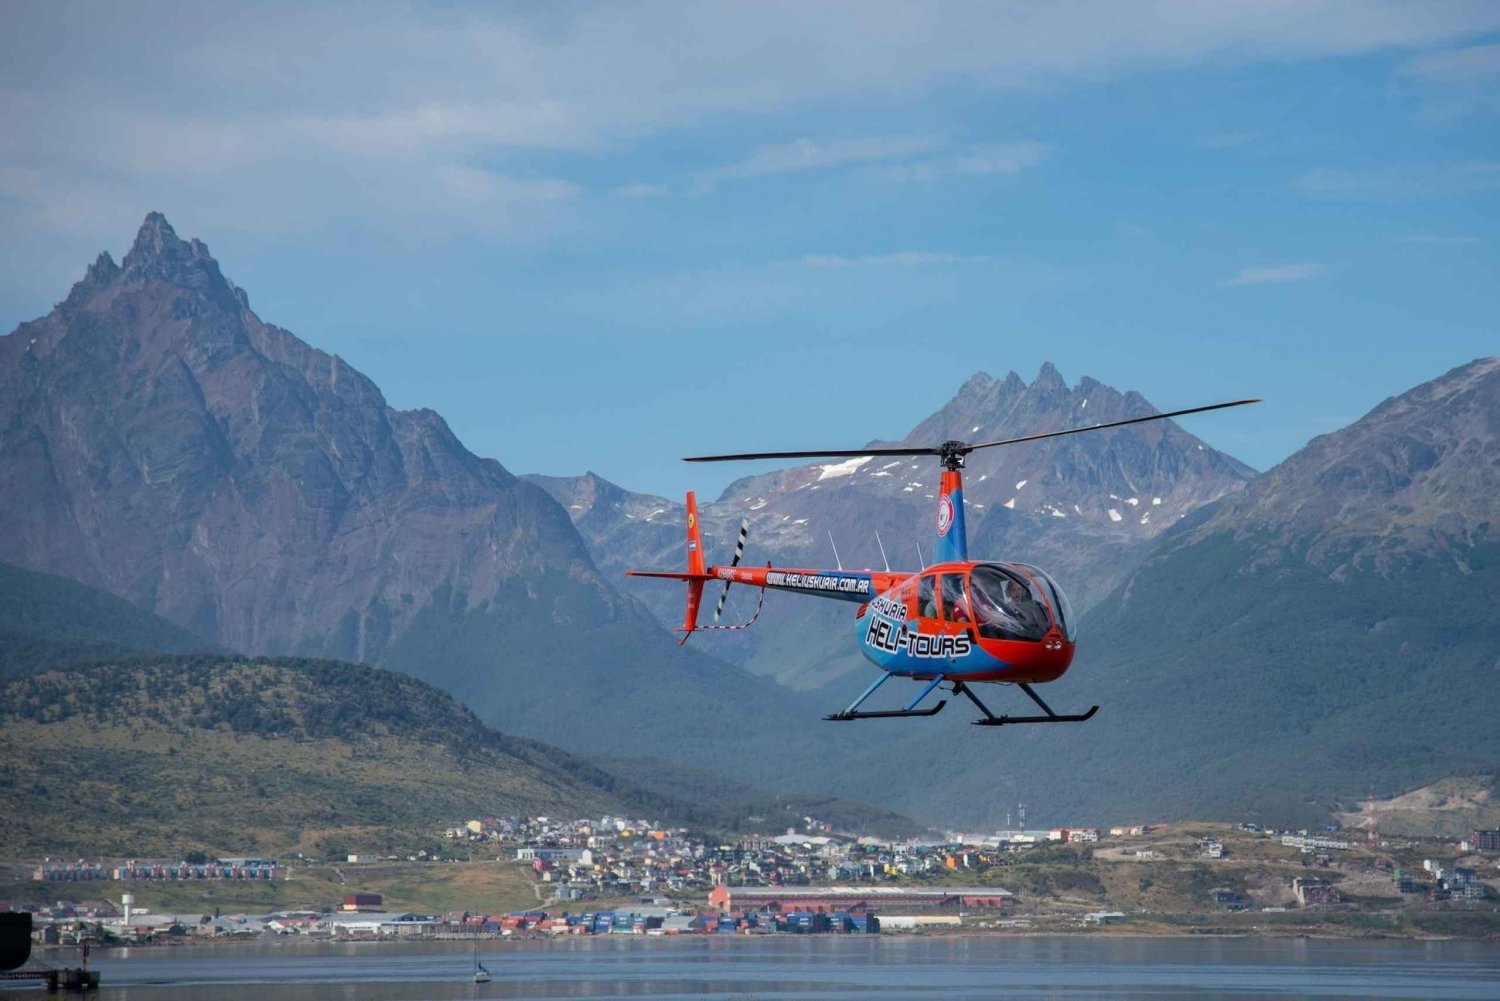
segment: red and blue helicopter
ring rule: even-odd
[[[1257,403],[1259,399],[1246,399],[976,444],[952,439],[935,446],[747,453],[688,457],[689,462],[889,456],[938,456],[943,470],[937,501],[935,563],[915,573],[740,566],[748,527],[743,522],[732,562],[723,566],[706,565],[694,492],[686,497],[687,568],[685,572],[628,571],[631,576],[675,579],[688,583],[683,642],[698,630],[744,628],[756,620],[733,626],[716,625],[732,584],[780,590],[857,603],[855,637],[863,655],[881,669],[882,674],[844,710],[824,717],[831,721],[934,716],[948,704],[945,698],[925,710],[917,708],[933,692],[942,688],[969,699],[983,714],[974,725],[1080,722],[1092,718],[1099,706],[1072,715],[1056,714],[1030,686],[1056,680],[1068,670],[1076,650],[1076,620],[1065,593],[1053,578],[1036,566],[1018,562],[972,561],[968,558],[961,473],[967,456],[975,450],[1030,442]],[[1042,715],[996,716],[970,687],[979,683],[1014,684],[1040,708]],[[892,676],[926,683],[924,689],[902,709],[863,711],[858,708]],[[712,626],[697,625],[705,584],[724,581]]]

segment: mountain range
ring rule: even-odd
[[[1016,559],[1044,566],[1064,582],[1077,606],[1086,609],[1118,584],[1166,529],[1202,506],[1241,488],[1255,474],[1249,467],[1214,449],[1170,421],[971,453],[964,474],[971,557]],[[746,562],[774,561],[779,565],[832,567],[836,558],[849,567],[918,569],[930,550],[938,469],[934,458],[880,458],[796,466],[740,479],[700,510],[709,557],[731,550],[742,519],[750,526]],[[1087,376],[1071,387],[1049,362],[1029,384],[1012,371],[1002,380],[980,373],[968,379],[950,401],[898,441],[869,441],[868,447],[935,445],[943,441],[996,439],[1157,413],[1137,392],[1122,393]],[[567,508],[602,570],[617,575],[632,567],[674,567],[681,562],[682,502],[631,492],[588,473],[578,478],[528,476]],[[779,628],[747,631],[715,645],[715,652],[794,689],[817,689],[829,699],[869,664],[844,640],[844,609],[772,594],[766,603]],[[681,599],[676,589],[638,589],[664,625],[681,624]]]
[[[120,264],[103,253],[54,311],[0,339],[0,559],[25,569],[64,576],[109,591],[225,649],[256,654],[338,658],[400,668],[450,691],[495,726],[597,752],[636,753],[642,736],[623,720],[663,719],[660,741],[682,751],[720,735],[730,712],[776,724],[798,700],[735,668],[675,644],[639,603],[602,580],[570,518],[545,492],[466,450],[436,412],[392,409],[372,382],[343,361],[260,319],[199,240],[182,241],[161,214],[151,213]]]
[[[1262,811],[1265,816],[1323,816],[1375,785],[1383,794],[1455,774],[1497,769],[1489,743],[1500,642],[1494,623],[1500,361],[1484,358],[1403,394],[1260,475],[1169,421],[974,454],[965,473],[971,555],[1033,561],[1055,573],[1085,612],[1075,667],[1046,693],[1055,708],[1104,706],[1089,724],[990,731],[969,727],[955,708],[935,720],[825,725],[817,717],[849,699],[874,673],[847,642],[848,607],[773,594],[756,628],[678,646],[663,627],[681,621],[681,586],[618,580],[624,567],[681,567],[682,504],[587,476],[521,477],[467,451],[433,411],[394,411],[365,376],[258,317],[199,241],[183,241],[154,213],[119,266],[103,254],[53,312],[0,339],[0,560],[102,589],[159,618],[165,642],[266,656],[339,657],[406,671],[462,699],[485,723],[594,754],[656,757],[804,793],[833,792],[878,801],[933,822],[996,824],[1022,800],[1038,822],[1082,822]],[[741,519],[750,522],[749,562],[833,565],[915,568],[932,533],[934,464],[853,459],[770,471],[735,482],[702,510],[710,559],[728,555]],[[1152,403],[1085,377],[1072,386],[1049,364],[1033,380],[977,374],[901,444],[998,438],[1152,413]]]

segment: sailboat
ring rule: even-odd
[[[473,982],[477,984],[482,983],[487,983],[491,981],[491,975],[479,960],[478,953],[478,945],[476,940],[474,954],[474,965]]]

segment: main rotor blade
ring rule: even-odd
[[[919,448],[869,448],[852,450],[786,451],[746,453],[685,457],[683,461],[700,462],[769,459],[824,458],[897,455],[901,456],[920,455],[939,455],[941,450],[931,447]]]
[[[1260,398],[1250,398],[1129,419],[1013,438],[973,444],[968,446],[966,451],[998,446],[1029,442],[1091,431],[1107,429],[1239,406],[1261,402]]]

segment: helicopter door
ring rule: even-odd
[[[917,600],[917,616],[922,619],[938,619],[938,611],[935,588],[935,576],[928,575],[920,578],[918,583]]]

